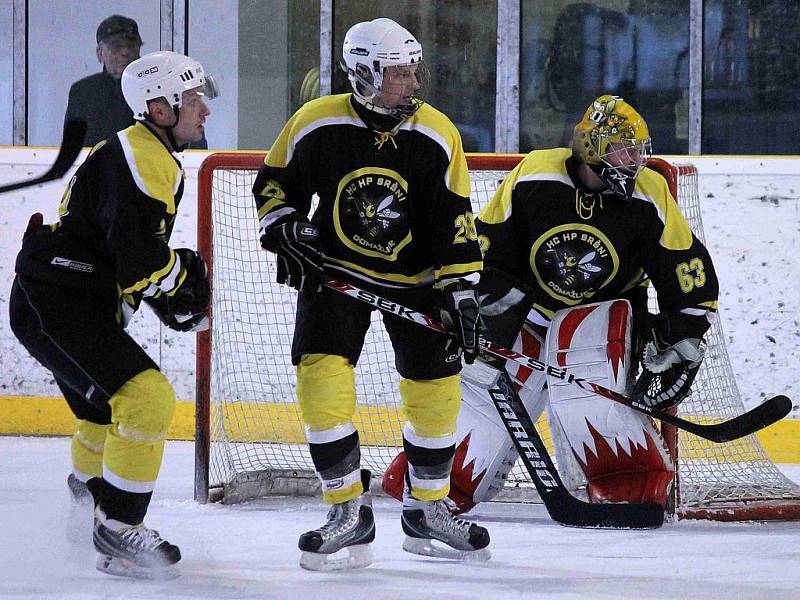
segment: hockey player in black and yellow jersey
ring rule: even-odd
[[[337,277],[357,279],[365,287],[375,286],[405,304],[429,311],[440,306],[450,315],[468,363],[476,356],[477,303],[472,287],[482,266],[469,196],[470,183],[459,133],[448,118],[420,98],[426,75],[421,46],[410,32],[387,18],[353,25],[344,39],[343,62],[354,92],[311,100],[292,116],[273,145],[257,177],[254,191],[264,248],[278,255],[278,281],[300,289],[291,360],[297,367],[297,395],[315,467],[321,481],[324,500],[332,506],[327,524],[300,537],[301,565],[312,570],[365,566],[371,563],[368,544],[375,535],[369,496],[369,473],[361,470],[359,439],[352,420],[356,402],[354,372],[370,322],[371,308],[320,286],[323,262]],[[445,542],[447,555],[475,555],[489,544],[486,529],[452,518],[442,506],[448,492],[456,419],[460,403],[460,352],[445,347],[438,336],[390,315],[382,316],[393,345],[406,424],[402,435],[410,460],[403,524],[407,551],[430,554],[432,537]],[[351,558],[339,560],[329,556],[347,546]],[[319,204],[309,222],[308,218],[313,194],[319,195]]]
[[[673,336],[701,339],[716,308],[718,287],[710,257],[704,245],[691,232],[663,177],[645,166],[650,153],[646,123],[626,102],[613,96],[602,96],[590,107],[575,131],[574,147],[534,151],[527,155],[506,179],[477,219],[485,250],[485,267],[502,271],[530,287],[535,321],[547,325],[556,311],[563,308],[621,297],[650,283],[657,289],[662,320]],[[603,128],[627,133],[606,133],[604,146],[595,139],[603,137]]]
[[[573,147],[531,151],[507,177],[477,219],[485,266],[479,287],[481,313],[487,337],[580,376],[660,408],[676,405],[688,392],[705,353],[703,337],[716,313],[718,286],[711,258],[703,244],[693,235],[663,177],[645,166],[650,153],[650,138],[645,120],[623,99],[605,94],[593,102],[575,129]],[[570,484],[585,485],[592,502],[651,502],[665,505],[675,471],[660,434],[650,420],[546,375],[509,365],[508,372],[524,385],[519,391],[534,420],[549,401],[549,417],[560,465],[576,464],[574,481],[568,469],[561,474]],[[461,512],[497,494],[517,455],[485,392],[493,374],[475,364],[463,372],[464,395],[450,495]],[[648,315],[646,288],[651,283],[657,292],[660,314]],[[635,362],[644,344],[643,369],[636,382]],[[402,458],[388,470],[387,482],[402,466]]]
[[[69,182],[59,209],[59,222],[43,226],[40,213],[32,216],[16,261],[16,275],[10,301],[10,319],[13,332],[36,360],[49,369],[79,422],[72,443],[73,471],[68,480],[74,499],[88,498],[87,486],[94,500],[94,543],[99,555],[97,569],[117,575],[156,577],[174,574],[170,567],[180,559],[180,551],[143,524],[161,462],[164,442],[176,402],[172,387],[146,352],[125,332],[125,325],[144,300],[166,325],[184,332],[202,327],[210,297],[205,265],[199,254],[186,248],[172,249],[168,244],[184,187],[184,173],[174,153],[203,136],[205,118],[210,114],[203,98],[217,94],[212,79],[206,77],[199,62],[172,52],[155,52],[130,63],[122,75],[122,91],[136,118],[136,124],[97,144]]]

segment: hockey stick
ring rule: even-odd
[[[612,390],[573,375],[563,368],[553,366],[496,344],[480,335],[479,340],[481,351],[493,356],[512,361],[537,371],[543,372],[652,417],[711,441],[719,443],[734,440],[756,432],[786,416],[792,410],[792,401],[784,395],[774,396],[758,406],[732,419],[712,424],[699,424],[651,407]],[[326,287],[364,302],[384,311],[391,313],[448,336],[454,335],[445,325],[429,316],[418,312],[370,292],[340,281],[331,279],[324,282]]]
[[[551,458],[528,413],[515,390],[510,377],[504,369],[500,368],[498,376],[489,392],[496,408],[549,514],[553,520],[566,526],[581,527],[646,529],[661,527],[664,519],[664,508],[654,503],[637,504],[633,503],[601,504],[585,502],[573,496],[565,487]]]
[[[62,178],[72,166],[82,148],[87,126],[85,120],[71,119],[65,122],[62,143],[54,163],[46,173],[36,178],[7,185],[0,186],[0,194],[35,185],[48,182]]]
[[[661,527],[664,519],[664,509],[656,504],[595,504],[583,501],[573,496],[564,485],[552,460],[526,409],[516,393],[510,377],[503,367],[497,367],[498,359],[488,358],[487,362],[497,370],[497,376],[489,390],[493,403],[539,494],[551,518],[562,525],[576,527],[647,529]],[[329,280],[324,283],[328,288],[355,298],[392,314],[399,315],[436,331],[451,335],[444,325],[428,317],[366,291],[336,280]]]

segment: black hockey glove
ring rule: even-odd
[[[474,289],[470,283],[464,280],[456,280],[444,287],[442,291],[444,306],[442,313],[442,321],[455,332],[460,348],[463,352],[464,360],[467,364],[472,364],[479,353],[478,337],[479,333],[479,304]]]
[[[294,213],[272,224],[261,237],[260,241],[263,248],[277,255],[277,283],[287,285],[307,295],[313,295],[320,290],[323,267],[323,258],[319,248],[319,229],[309,221]]]
[[[690,388],[703,360],[706,350],[706,345],[702,338],[681,323],[681,317],[662,313],[653,318],[651,329],[651,338],[645,342],[642,359],[642,371],[634,386],[633,399],[660,410],[676,406],[688,395]]]
[[[206,264],[200,254],[192,250],[184,248],[179,248],[174,250],[180,259],[182,268],[186,271],[186,275],[182,283],[171,296],[162,293],[157,297],[149,297],[144,299],[145,303],[149,305],[161,321],[168,327],[174,330],[183,332],[204,330],[208,328],[207,312],[210,301],[210,289]]]

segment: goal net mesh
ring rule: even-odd
[[[196,496],[233,502],[268,493],[313,493],[316,482],[295,397],[295,370],[289,361],[297,294],[290,288],[274,283],[276,269],[273,256],[261,250],[258,239],[258,222],[250,189],[263,156],[233,154],[228,166],[224,155],[217,155],[200,183],[199,237],[204,255],[210,259],[213,292],[212,329],[198,346],[198,416],[198,438],[207,442],[199,445],[196,484]],[[679,515],[714,517],[717,507],[730,518],[740,508],[782,505],[787,511],[797,507],[800,491],[772,464],[755,435],[725,444],[713,444],[680,431],[676,450],[679,462],[675,509]],[[360,433],[363,466],[380,476],[402,446],[399,388],[391,346],[376,311],[356,371],[358,406],[354,421]],[[706,423],[726,420],[744,412],[718,319],[707,335],[709,350],[689,397],[680,406],[681,416]],[[473,208],[477,212],[491,197],[518,157],[482,155],[479,159],[469,158]],[[704,241],[695,168],[690,166],[673,167],[664,161],[654,161],[653,166],[677,185],[677,199],[695,234]],[[530,490],[531,482],[520,461],[509,475],[506,489]],[[537,424],[547,443],[553,449],[545,416]],[[566,480],[574,481],[574,465],[558,465]],[[771,518],[768,512],[747,514],[752,518]]]

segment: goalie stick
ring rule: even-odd
[[[660,527],[664,520],[664,509],[655,503],[640,503],[598,504],[582,501],[571,494],[564,485],[546,448],[522,402],[514,389],[510,376],[503,368],[498,368],[499,375],[489,392],[496,409],[514,444],[552,520],[566,526],[580,527],[647,529]]]
[[[6,185],[0,187],[0,194],[48,182],[62,178],[72,166],[82,148],[87,126],[86,121],[78,119],[71,119],[65,122],[62,141],[58,154],[53,164],[45,174],[35,178]]]
[[[537,371],[543,372],[652,417],[703,438],[718,443],[734,440],[759,431],[786,416],[792,410],[792,401],[784,395],[774,396],[758,406],[729,420],[711,424],[696,423],[651,407],[607,388],[573,375],[563,368],[553,366],[494,343],[479,335],[479,343],[481,351],[493,356],[512,361]],[[348,283],[332,279],[325,281],[324,285],[331,289],[372,305],[381,310],[391,313],[448,336],[454,335],[445,325],[429,316],[416,311]]]
[[[489,392],[495,407],[537,490],[551,518],[562,525],[575,527],[649,529],[660,527],[664,520],[664,509],[655,503],[639,504],[593,504],[574,497],[564,485],[546,448],[522,402],[514,389],[512,381],[505,369],[497,366],[497,360],[489,358],[486,362],[498,371],[498,376]],[[399,315],[443,334],[452,335],[444,325],[428,317],[354,286],[335,280],[326,280],[325,286],[335,291],[348,295],[392,314]]]

